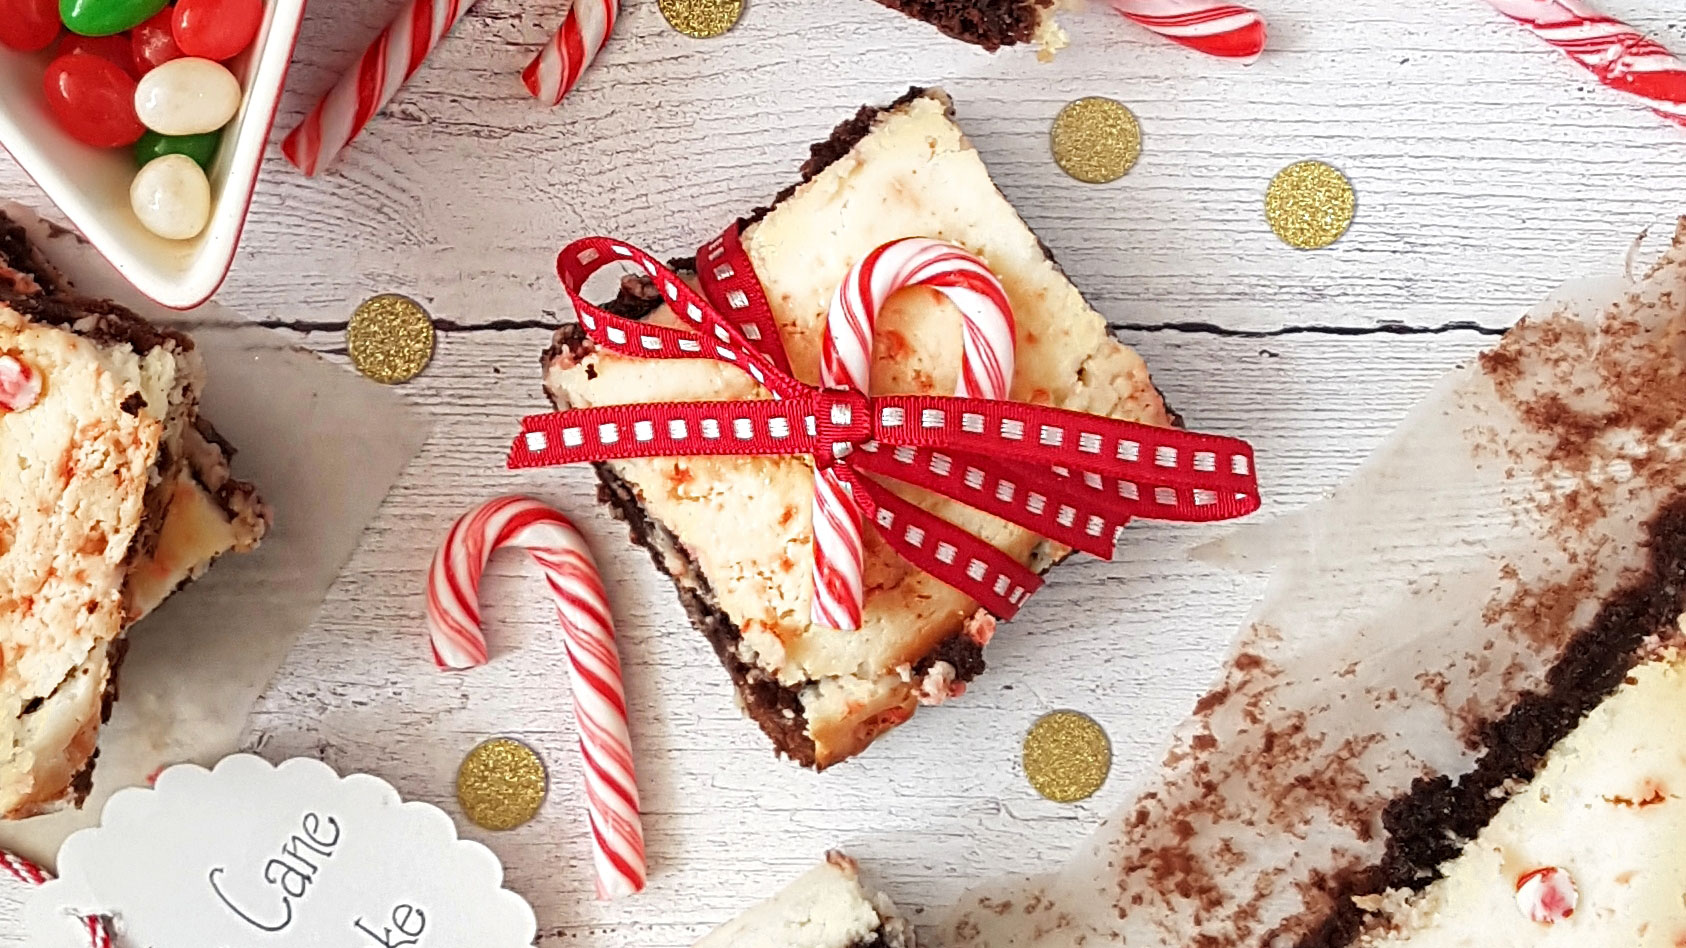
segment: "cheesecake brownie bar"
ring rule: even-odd
[[[204,369],[190,337],[149,323],[115,303],[79,297],[29,242],[22,226],[0,215],[0,350],[40,378],[41,392],[34,401],[0,417],[0,624],[0,818],[24,818],[79,801],[88,789],[99,727],[116,697],[116,675],[127,627],[199,574],[223,551],[253,549],[268,527],[269,513],[251,486],[229,475],[230,448],[197,412]]]
[[[804,765],[823,768],[854,755],[917,709],[958,694],[980,670],[995,620],[966,596],[908,565],[867,531],[863,626],[855,632],[810,625],[812,464],[807,457],[670,458],[625,460],[598,465],[603,495],[631,525],[634,540],[648,548],[736,682],[744,706],[781,751]],[[796,375],[814,384],[828,300],[851,266],[878,245],[908,235],[953,241],[984,259],[1010,294],[1018,324],[1014,399],[1164,426],[1172,421],[1139,356],[1109,336],[1103,318],[1090,308],[993,183],[977,153],[951,118],[949,99],[940,91],[915,90],[886,109],[865,109],[815,148],[799,183],[745,222],[741,241],[761,281]],[[765,398],[766,393],[740,370],[708,360],[642,361],[596,351],[577,326],[565,326],[545,355],[545,388],[558,409],[634,402]],[[955,390],[961,347],[958,312],[937,293],[915,290],[894,296],[879,316],[873,391],[950,394]],[[1034,534],[946,498],[897,484],[892,489],[1041,571],[1068,552]],[[640,281],[628,279],[614,309],[671,325],[675,318]]]
[[[775,895],[705,937],[694,948],[915,948],[915,933],[886,896],[869,892],[861,884],[855,862],[840,852],[830,852],[824,862]]]

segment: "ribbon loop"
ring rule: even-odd
[[[697,253],[698,289],[650,255],[620,241],[596,236],[573,242],[558,255],[558,273],[582,325],[597,347],[629,358],[707,358],[737,366],[773,395],[770,400],[622,404],[569,410],[527,417],[508,457],[511,469],[646,457],[717,455],[808,456],[815,466],[815,556],[837,567],[816,575],[814,621],[840,628],[857,627],[864,575],[861,529],[869,525],[906,561],[962,592],[997,617],[1010,618],[1043,581],[1036,572],[977,536],[899,496],[868,473],[938,493],[1068,547],[1110,559],[1121,530],[1134,517],[1191,521],[1221,520],[1251,513],[1259,506],[1252,447],[1240,440],[1003,400],[1011,378],[1013,326],[1004,291],[978,260],[953,247],[923,240],[895,241],[873,252],[898,279],[916,277],[962,306],[967,359],[958,396],[868,394],[865,389],[873,315],[894,288],[881,274],[852,272],[834,306],[845,341],[821,368],[826,387],[809,386],[793,376],[773,315],[734,226]],[[616,262],[640,268],[673,315],[642,321],[624,318],[581,298],[587,278]]]

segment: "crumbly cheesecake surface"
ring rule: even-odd
[[[914,568],[868,533],[862,629],[846,632],[810,625],[812,465],[808,458],[697,458],[626,460],[603,466],[611,499],[631,515],[703,625],[735,674],[752,713],[785,753],[819,768],[851,756],[914,712],[921,699],[940,701],[981,667],[979,652],[994,622],[964,595]],[[981,256],[1001,280],[1013,302],[1019,340],[1013,399],[1163,425],[1170,419],[1140,357],[1108,336],[1103,318],[1089,307],[992,182],[980,158],[948,115],[949,101],[939,92],[922,92],[840,127],[839,138],[816,148],[808,179],[743,231],[743,244],[763,284],[795,373],[816,383],[824,320],[831,294],[853,264],[881,243],[916,234],[950,240]],[[593,352],[573,329],[562,331],[547,361],[546,387],[558,406],[583,407],[641,401],[766,398],[768,394],[741,372],[707,360],[644,361]],[[952,394],[962,354],[957,310],[935,292],[912,290],[893,297],[879,317],[873,391]],[[892,483],[902,494],[1040,570],[1066,554],[1034,534],[948,499]],[[674,325],[673,314],[659,307],[648,318]]]
[[[1552,749],[1536,777],[1515,791],[1493,819],[1443,871],[1443,877],[1420,893],[1393,892],[1371,901],[1386,921],[1356,943],[1363,948],[1527,948],[1553,946],[1584,948],[1674,948],[1686,943],[1686,657],[1672,653],[1634,668],[1620,687]],[[1547,868],[1562,870],[1577,893],[1572,915],[1550,924],[1530,920],[1517,905],[1518,883],[1528,873]]]
[[[100,724],[116,694],[115,672],[125,629],[229,549],[250,549],[267,529],[268,513],[250,486],[229,477],[226,448],[196,413],[204,370],[189,338],[155,328],[113,304],[77,298],[26,241],[21,227],[0,216],[0,351],[23,361],[43,379],[42,393],[32,407],[0,414],[0,818],[20,818],[57,808],[85,791]]]
[[[758,904],[705,937],[694,948],[915,948],[913,931],[886,896],[867,891],[860,882],[856,864],[842,853],[829,853],[826,862],[808,872],[772,898]]]
[[[876,0],[881,4],[931,24],[948,36],[994,51],[1002,47],[1035,42],[1047,55],[1067,45],[1066,35],[1055,22],[1054,15],[1061,7],[1072,5],[1066,0]]]

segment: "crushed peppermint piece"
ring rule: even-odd
[[[1568,871],[1555,867],[1544,867],[1528,872],[1518,879],[1516,891],[1517,904],[1524,915],[1534,922],[1550,925],[1572,917],[1578,902],[1578,892]]]
[[[26,410],[36,403],[42,391],[42,381],[40,375],[23,362],[11,355],[0,355],[0,407],[6,411],[15,412]]]

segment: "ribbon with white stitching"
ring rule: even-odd
[[[1002,620],[1010,618],[1043,581],[1035,571],[965,530],[899,497],[877,479],[893,479],[938,493],[1067,546],[1110,560],[1122,528],[1133,517],[1181,521],[1215,521],[1246,515],[1260,506],[1251,447],[1241,440],[1008,401],[932,395],[875,395],[811,386],[792,376],[770,309],[734,226],[697,254],[698,292],[649,254],[618,240],[592,236],[567,245],[558,258],[558,273],[584,330],[599,347],[622,356],[647,359],[708,358],[738,366],[773,395],[771,400],[638,403],[568,410],[526,417],[507,458],[510,469],[664,456],[806,456],[850,485],[856,502],[887,545],[915,566],[965,594]],[[579,292],[592,273],[621,263],[645,272],[669,307],[693,329],[661,326],[616,316],[584,300]]]

